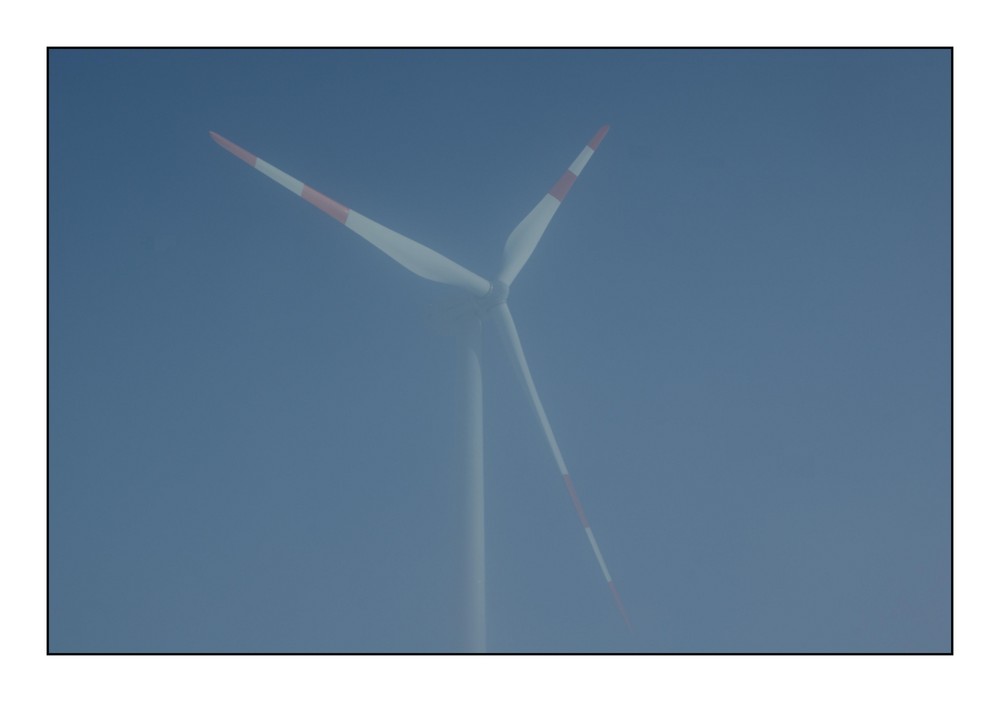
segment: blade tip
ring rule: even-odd
[[[630,632],[634,632],[633,626],[618,592],[613,580],[608,579],[608,584],[613,595],[618,610]]]
[[[591,149],[596,150],[603,139],[606,135],[609,130],[610,126],[606,124],[599,129],[588,145]]]
[[[209,135],[217,144],[245,162],[254,167],[257,161],[257,157],[215,132],[210,130]]]

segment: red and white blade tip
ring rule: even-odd
[[[591,149],[596,150],[603,139],[609,130],[609,125],[603,125],[588,144]]]
[[[209,134],[214,141],[237,157],[254,167],[258,158],[254,155],[213,131],[210,131]]]

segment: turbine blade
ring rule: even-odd
[[[492,309],[492,314],[497,323],[518,375],[531,401],[568,492],[602,572],[608,584],[617,607],[627,626],[631,629],[631,623],[586,516],[569,474],[531,376],[513,319],[506,303],[502,303]]]
[[[245,150],[214,132],[209,132],[212,139],[225,149],[251,166],[343,224],[415,274],[426,279],[459,287],[478,296],[489,293],[490,285],[486,280],[433,250],[375,222],[329,198]]]
[[[608,131],[609,126],[605,125],[595,135],[563,175],[543,198],[517,226],[509,236],[504,248],[502,264],[498,279],[509,286],[516,277],[535,249],[550,221],[564,198]]]

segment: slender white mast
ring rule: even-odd
[[[482,342],[482,324],[478,316],[469,313],[460,322],[460,334],[464,404],[462,408],[463,452],[466,466],[467,542],[466,586],[467,648],[473,652],[486,652],[486,583],[485,560],[485,495],[483,429]]]

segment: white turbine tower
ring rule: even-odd
[[[510,234],[505,245],[500,271],[492,281],[483,278],[431,249],[377,223],[325,196],[214,132],[210,132],[212,139],[234,155],[343,224],[418,276],[457,288],[467,295],[456,316],[464,342],[463,373],[466,390],[464,451],[468,470],[469,499],[468,547],[468,637],[471,650],[486,651],[485,562],[482,393],[481,351],[483,319],[492,318],[505,343],[517,374],[529,397],[575,509],[622,618],[631,629],[629,619],[578,497],[531,376],[507,301],[509,288],[531,255],[560,204],[608,131],[608,125],[600,129],[556,183]]]

